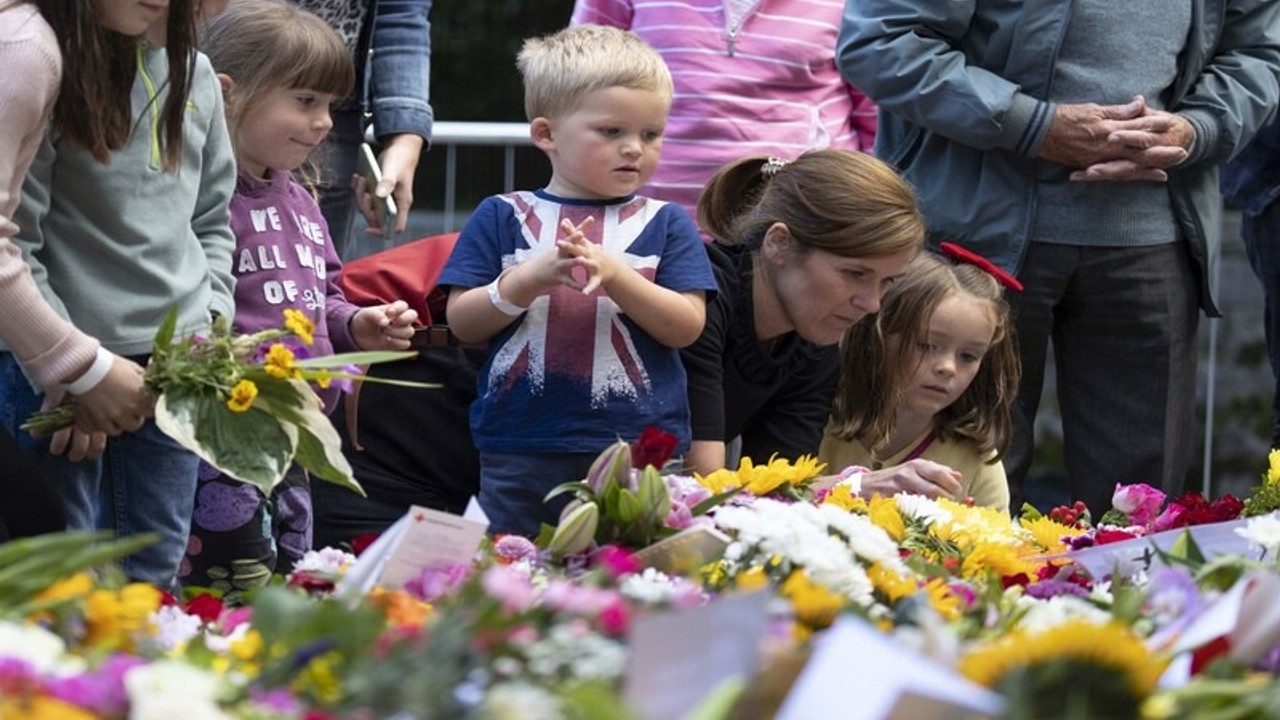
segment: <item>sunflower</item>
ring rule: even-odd
[[[1097,624],[1082,620],[1071,620],[1035,633],[1017,630],[972,650],[960,660],[959,669],[967,678],[1003,693],[1009,701],[1009,716],[1015,720],[1034,718],[1081,718],[1116,719],[1137,717],[1141,703],[1153,692],[1168,662],[1167,658],[1149,651],[1140,637],[1120,623]]]

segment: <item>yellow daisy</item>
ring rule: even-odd
[[[284,309],[284,321],[285,327],[295,335],[301,339],[304,344],[309,345],[313,344],[314,340],[314,331],[315,327],[313,323],[305,314],[298,310],[294,309]]]
[[[299,371],[294,367],[295,357],[293,351],[281,344],[277,343],[271,346],[266,355],[266,364],[263,369],[273,377],[284,379],[296,375]]]
[[[251,380],[245,379],[241,379],[232,389],[226,404],[229,409],[234,412],[241,413],[246,412],[252,405],[259,393],[258,387]]]

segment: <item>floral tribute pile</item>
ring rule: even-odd
[[[121,579],[110,561],[137,548],[137,543],[82,535],[53,535],[0,545],[0,718],[7,720],[374,720],[635,719],[621,698],[630,630],[639,617],[700,607],[721,595],[768,587],[774,592],[772,648],[802,658],[814,639],[841,616],[853,615],[1006,698],[1009,719],[1240,720],[1276,717],[1280,703],[1280,619],[1268,615],[1246,628],[1207,634],[1197,631],[1223,602],[1280,587],[1280,454],[1273,454],[1263,484],[1249,500],[1168,497],[1144,485],[1117,486],[1111,510],[1095,524],[1080,505],[1013,518],[985,508],[920,496],[862,499],[841,484],[817,490],[823,468],[812,460],[752,462],[702,478],[662,470],[667,452],[650,436],[635,449],[622,443],[606,451],[581,485],[561,489],[577,497],[558,528],[547,528],[538,542],[516,536],[493,537],[467,566],[428,568],[401,589],[379,589],[353,600],[331,592],[356,557],[335,548],[309,553],[291,574],[234,606],[207,592],[180,598]],[[1188,534],[1139,573],[1092,576],[1071,558],[1081,547],[1140,541],[1151,533],[1226,520],[1251,548],[1249,554],[1213,557]],[[643,563],[646,545],[703,528],[728,539],[722,550],[685,575],[669,575]],[[779,704],[748,693],[699,708],[696,719],[770,717]],[[754,687],[778,686],[779,663],[764,663]]]

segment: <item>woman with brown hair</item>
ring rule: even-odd
[[[693,442],[686,460],[690,469],[704,474],[726,466],[728,443],[740,437],[742,455],[763,462],[775,453],[787,459],[818,452],[840,371],[838,344],[846,329],[879,308],[880,298],[924,246],[925,224],[911,189],[892,168],[870,156],[850,151],[824,150],[805,153],[793,161],[754,156],[726,166],[710,180],[699,201],[699,225],[716,239],[707,248],[717,277],[718,295],[708,303],[706,327],[698,342],[681,352],[688,377]],[[917,467],[905,471],[953,492],[960,488],[944,467]],[[900,477],[890,481],[907,486]]]

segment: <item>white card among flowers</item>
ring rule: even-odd
[[[399,589],[427,569],[471,564],[489,525],[488,520],[476,500],[472,498],[462,516],[414,505],[408,512],[385,531],[367,548],[339,583],[336,593],[355,596],[363,595],[376,586]]]

